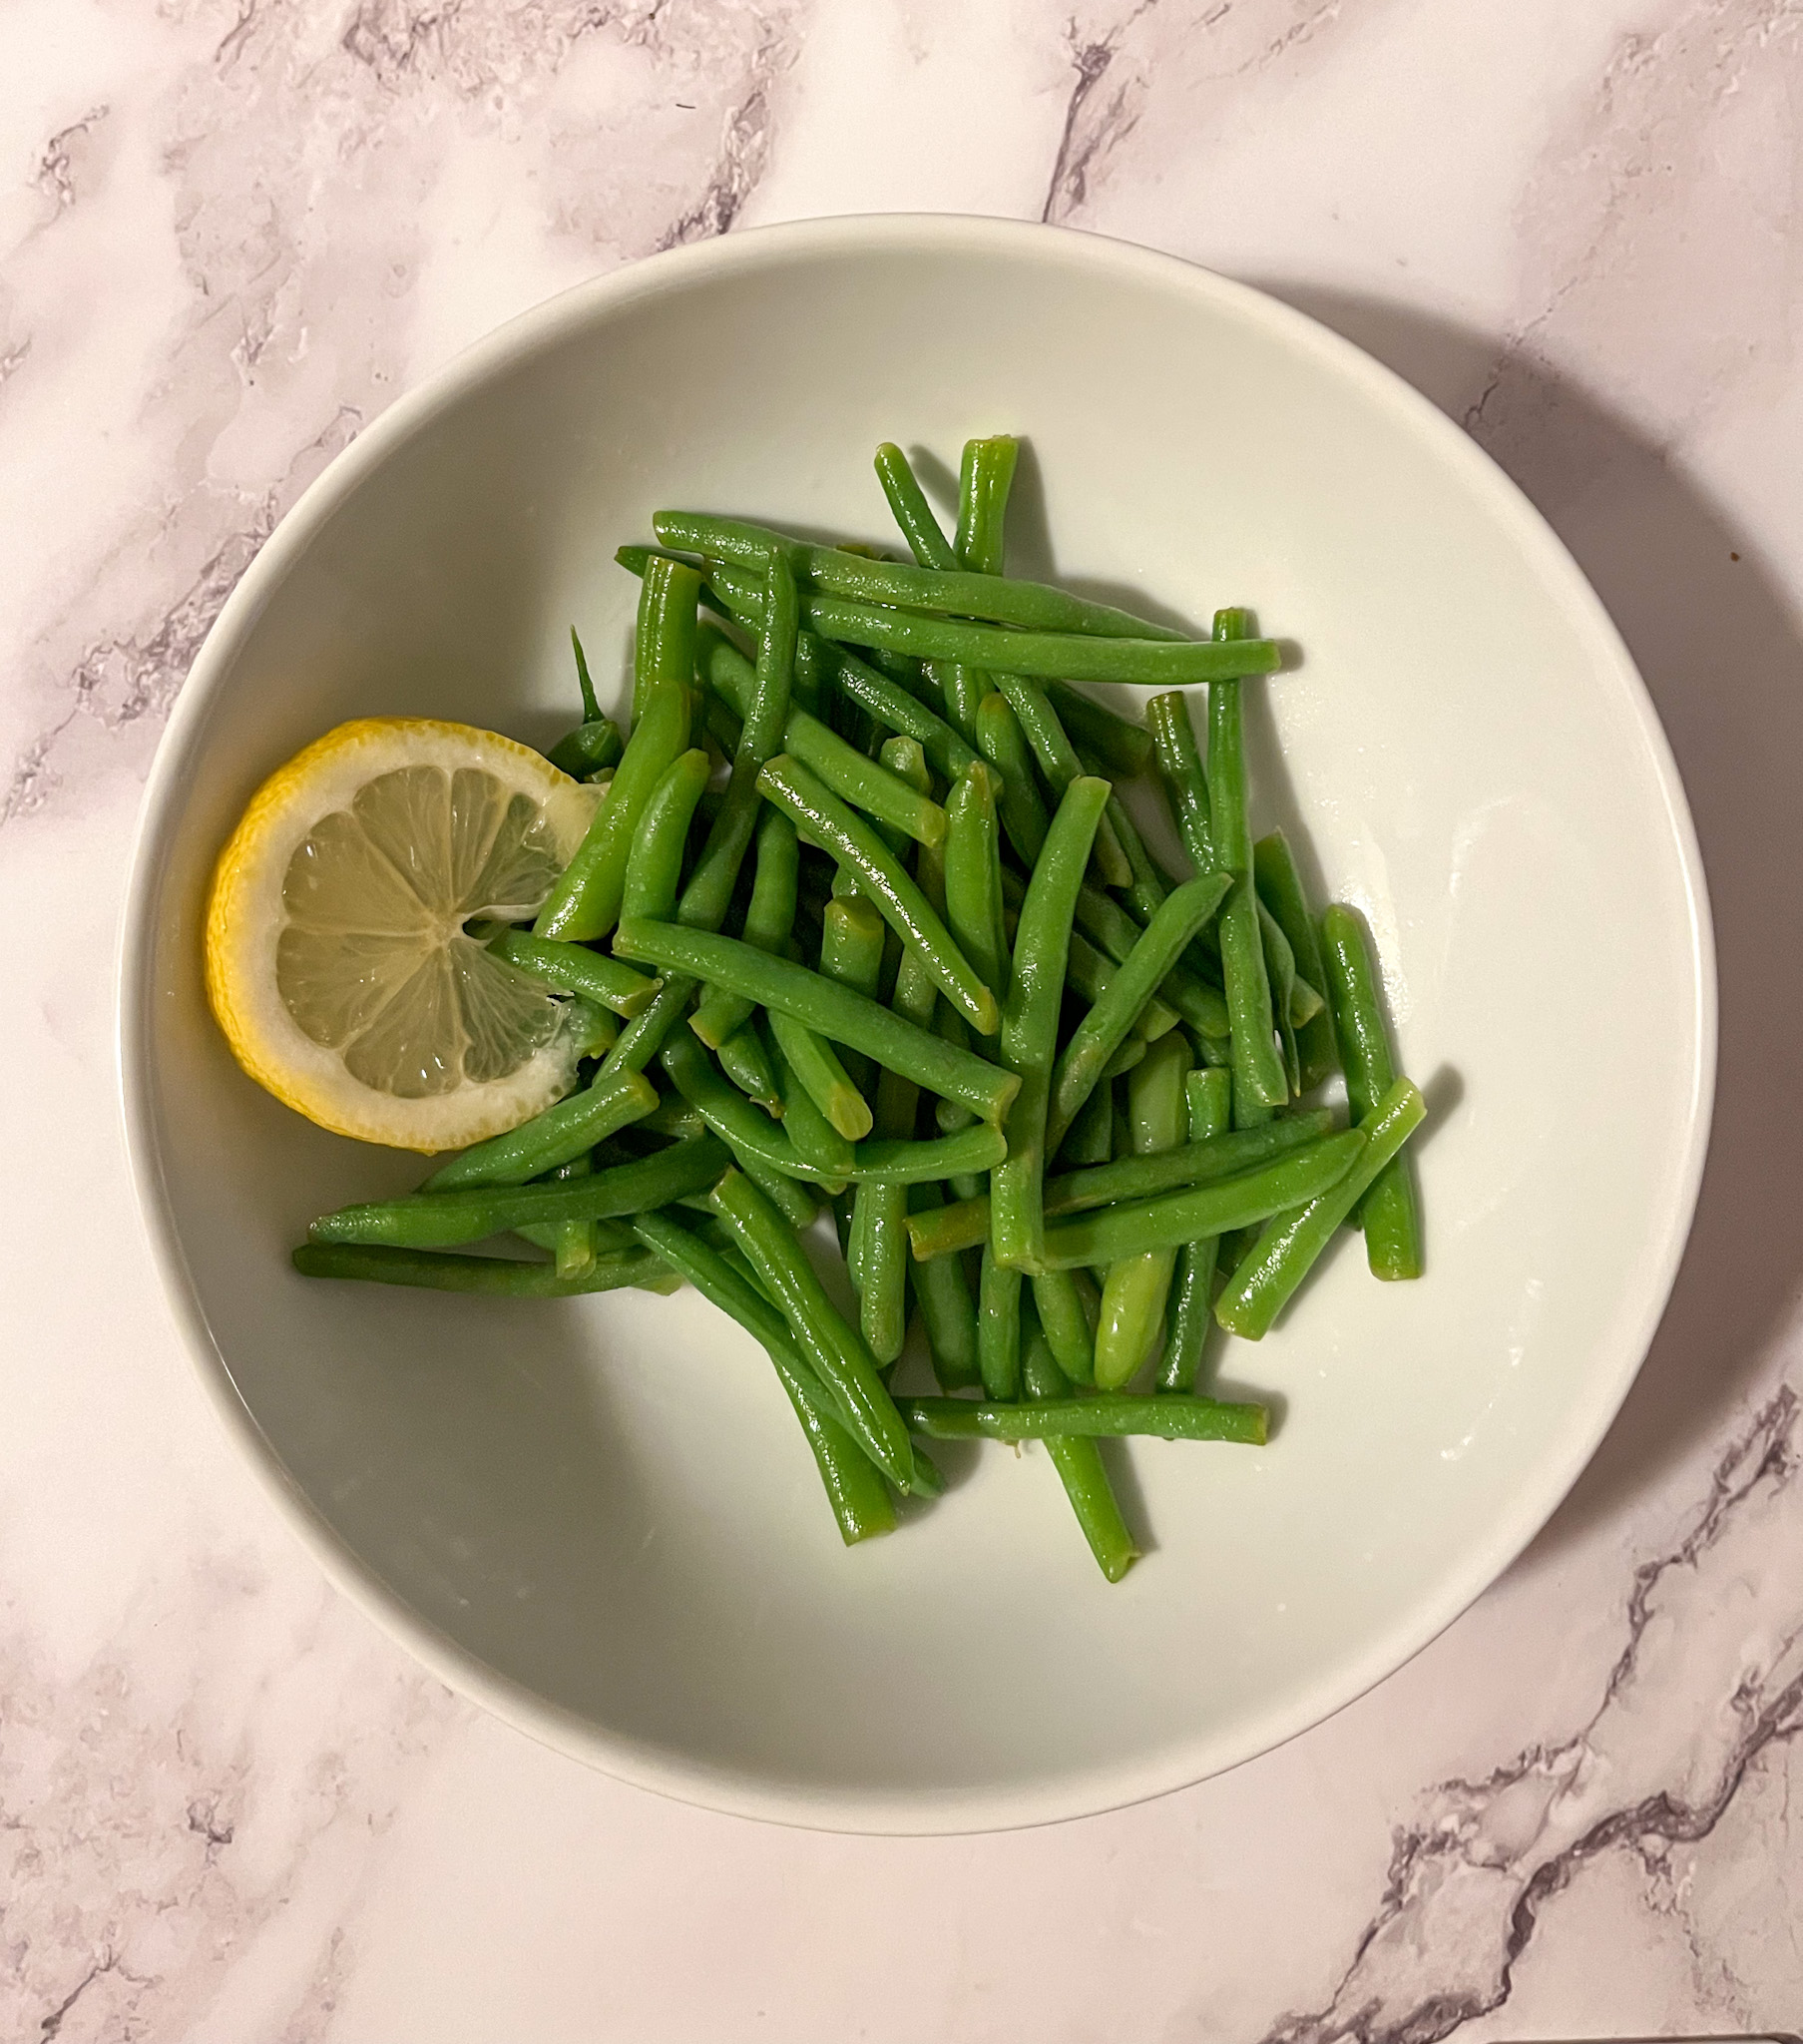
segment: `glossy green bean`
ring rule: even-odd
[[[828,1048],[810,1030],[790,1017],[767,1013],[763,1019],[765,1040],[783,1104],[782,1129],[795,1155],[806,1171],[834,1190],[847,1181],[853,1153],[852,1143],[833,1124],[787,1054],[789,1043],[795,1043],[805,1057]],[[778,1034],[778,1022],[787,1034]]]
[[[769,1116],[780,1119],[784,1112],[784,1104],[778,1080],[766,1047],[754,1023],[747,1022],[717,1047],[715,1054],[721,1070],[735,1087]]]
[[[1119,975],[1117,965],[1075,929],[1070,935],[1067,965],[1067,988],[1091,1009],[1102,1000]],[[1150,1042],[1176,1028],[1181,1018],[1156,993],[1149,997],[1127,1031]]]
[[[575,779],[590,779],[616,766],[622,756],[623,741],[617,725],[611,719],[598,715],[595,719],[582,724],[567,734],[550,749],[546,756],[551,764]]]
[[[1058,1061],[1052,1077],[1046,1140],[1049,1150],[1056,1150],[1118,1048],[1126,1041],[1134,1021],[1167,977],[1174,962],[1203,923],[1214,913],[1231,882],[1222,874],[1208,874],[1178,886],[1161,905],[1105,992],[1081,1022]]]
[[[1170,629],[1050,585],[1010,578],[966,564],[962,571],[948,571],[862,557],[837,547],[806,546],[767,528],[697,513],[660,511],[652,523],[662,545],[724,561],[741,570],[760,572],[774,550],[791,550],[800,575],[819,591],[867,604],[941,613],[1030,628],[1039,634],[1130,644],[1149,642],[1186,648],[1196,644]],[[995,515],[994,486],[1001,476],[999,464],[985,471],[984,546],[1000,549],[1000,519]],[[979,657],[976,664],[989,668],[998,664]]]
[[[1090,885],[1081,890],[1077,907],[1077,924],[1107,956],[1121,964],[1130,956],[1142,933],[1169,898],[1171,891],[1159,883],[1154,905],[1141,924],[1113,899]],[[1180,964],[1173,964],[1158,985],[1157,993],[1193,1031],[1218,1039],[1228,1036],[1229,1015],[1223,994]]]
[[[1092,1212],[1047,1231],[1040,1264],[1048,1269],[1096,1265],[1148,1248],[1173,1247],[1206,1235],[1216,1235],[1307,1203],[1347,1175],[1360,1156],[1364,1139],[1354,1129],[1318,1141],[1233,1178],[1197,1185],[1151,1200],[1133,1202]]]
[[[957,554],[941,528],[901,447],[885,442],[876,451],[875,468],[891,510],[919,566],[940,571],[954,571],[958,565]]]
[[[1108,1164],[1114,1153],[1114,1108],[1112,1087],[1098,1086],[1079,1113],[1055,1158],[1068,1171],[1076,1168]],[[1053,1180],[1047,1180],[1047,1194],[1050,1201]]]
[[[976,709],[973,726],[975,744],[1001,780],[998,805],[1000,823],[1018,857],[1030,868],[1038,859],[1050,824],[1035,774],[1031,751],[1007,697],[993,692]]]
[[[904,1185],[993,1171],[1006,1157],[1006,1137],[994,1124],[978,1121],[954,1133],[929,1140],[875,1138],[856,1145],[849,1175],[859,1183]]]
[[[872,1109],[850,1079],[830,1042],[793,1016],[774,1009],[767,1016],[769,1029],[783,1058],[813,1104],[843,1144],[854,1142],[871,1131]],[[792,1110],[792,1100],[785,1090],[785,1113]]]
[[[1251,842],[1247,823],[1242,712],[1239,683],[1229,679],[1209,688],[1208,777],[1212,847],[1218,868],[1231,874],[1233,885],[1221,913],[1219,932],[1223,976],[1231,1024],[1236,1123],[1284,1104],[1288,1097],[1287,1074],[1276,1046],[1271,995],[1251,869]],[[1216,643],[1230,646],[1251,628],[1243,612],[1223,611],[1215,620]]]
[[[1215,1304],[1215,1317],[1228,1331],[1253,1340],[1262,1336],[1342,1224],[1401,1154],[1403,1147],[1425,1116],[1425,1104],[1411,1080],[1398,1078],[1352,1135],[1363,1147],[1350,1170],[1308,1202],[1273,1216],[1230,1276]]]
[[[799,1354],[782,1314],[739,1277],[718,1253],[665,1213],[640,1216],[634,1226],[646,1244],[719,1309],[737,1321],[766,1351],[805,1435],[842,1538],[846,1546],[893,1530],[896,1512],[884,1477],[847,1431],[833,1398]]]
[[[657,1103],[657,1091],[637,1073],[610,1072],[605,1064],[587,1089],[569,1096],[515,1129],[470,1147],[429,1175],[421,1190],[435,1192],[490,1186],[521,1185],[581,1155],[618,1130],[650,1113]]]
[[[1095,1376],[1099,1388],[1121,1390],[1150,1357],[1162,1329],[1177,1257],[1177,1245],[1144,1250],[1109,1264],[1095,1338]],[[1179,1037],[1163,1038],[1127,1080],[1129,1138],[1135,1156],[1176,1149],[1186,1132],[1188,1115],[1184,1084],[1190,1062],[1187,1044]]]
[[[765,1287],[780,1306],[801,1351],[838,1400],[845,1423],[855,1439],[899,1488],[908,1489],[914,1476],[907,1434],[865,1343],[834,1306],[789,1226],[767,1199],[740,1173],[729,1169],[714,1186],[711,1204]]]
[[[1321,919],[1321,943],[1333,1025],[1352,1115],[1361,1126],[1393,1086],[1396,1075],[1375,972],[1362,921],[1353,909],[1334,903]],[[1360,1204],[1368,1264],[1374,1276],[1386,1280],[1416,1279],[1423,1268],[1420,1226],[1413,1180],[1407,1160],[1400,1154],[1381,1172]]]
[[[886,924],[868,900],[857,898],[828,901],[823,912],[820,963],[822,975],[869,998],[875,998],[879,988],[888,933]],[[842,1064],[861,1095],[873,1099],[876,1075],[875,1062],[862,1053],[846,1049],[839,1053]]]
[[[656,688],[634,729],[614,777],[574,857],[559,877],[532,927],[535,936],[585,942],[606,935],[618,919],[630,851],[640,814],[666,769],[687,747],[693,694],[685,683],[673,680]]]
[[[742,940],[766,952],[781,953],[791,937],[796,919],[799,844],[793,824],[784,814],[767,806],[758,821],[755,836],[755,865],[752,891],[743,922]],[[709,987],[691,1019],[691,1027],[704,1043],[715,1048],[742,1029],[755,1008],[751,1000]]]
[[[707,1136],[591,1175],[560,1183],[472,1187],[454,1191],[417,1193],[392,1200],[351,1206],[315,1220],[308,1231],[311,1241],[387,1245],[415,1249],[449,1248],[521,1228],[609,1218],[661,1205],[709,1186],[730,1161],[719,1144]]]
[[[1039,1325],[1064,1376],[1072,1383],[1088,1386],[1096,1382],[1095,1344],[1096,1336],[1083,1281],[1075,1272],[1069,1270],[1034,1274],[1031,1280],[1034,1305]],[[932,1269],[941,1259],[933,1259],[925,1268]]]
[[[709,1130],[730,1149],[742,1168],[752,1163],[785,1178],[811,1177],[814,1168],[799,1155],[787,1131],[721,1078],[691,1032],[677,1030],[665,1042],[659,1057],[664,1070],[684,1100],[698,1111]],[[811,1220],[816,1209],[810,1197],[794,1203]]]
[[[819,844],[856,873],[861,888],[904,942],[915,945],[932,970],[939,989],[982,1035],[995,1035],[1000,1019],[996,996],[984,985],[921,890],[871,824],[823,786],[816,777],[784,755],[768,762],[757,782],[764,795],[790,815],[801,835]]]
[[[1273,641],[1248,639],[1227,643],[1093,636],[1056,629],[1023,629],[887,608],[881,605],[810,593],[802,598],[801,611],[808,628],[833,641],[903,653],[933,661],[956,662],[982,670],[1070,680],[1168,687],[1271,673],[1281,665],[1280,649]],[[1005,578],[970,578],[988,590],[1015,591],[1035,587]]]
[[[1000,998],[1008,986],[1011,970],[1002,887],[998,800],[1000,777],[986,762],[978,761],[954,782],[946,802],[947,828],[944,857],[947,924],[980,978]]]
[[[899,1410],[910,1428],[936,1440],[985,1439],[1018,1442],[1061,1435],[1096,1438],[1147,1436],[1169,1440],[1216,1440],[1263,1446],[1268,1436],[1268,1412],[1265,1405],[1188,1396],[1116,1394],[1051,1400],[1037,1404],[1005,1404],[936,1396],[902,1399]]]
[[[796,1016],[829,1038],[875,1057],[879,1064],[943,1096],[964,1100],[985,1120],[1001,1121],[1020,1088],[1017,1075],[954,1046],[876,1003],[789,960],[761,952],[737,940],[676,924],[623,923],[615,940],[616,953],[743,993],[761,1006]]]
[[[815,720],[795,716],[785,737],[785,750],[828,788],[866,814],[916,840],[931,844],[943,843],[948,823],[943,806],[913,789]]]
[[[1030,677],[1001,673],[994,677],[996,688],[1008,702],[1054,798],[1061,797],[1065,788],[1086,770],[1042,685]],[[1113,886],[1128,884],[1132,874],[1105,812],[1094,843],[1093,856],[1104,883]]]
[[[1125,1524],[1095,1439],[1069,1430],[1040,1435],[1095,1559],[1109,1582],[1120,1581],[1138,1555]],[[1023,1382],[1031,1405],[1012,1409],[1030,1413],[1064,1411],[1081,1402],[1069,1397],[1070,1386],[1063,1377],[1045,1333],[1028,1314],[1023,1345]],[[976,1431],[985,1431],[979,1420]]]
[[[1216,864],[1208,779],[1195,734],[1186,693],[1177,691],[1151,698],[1146,707],[1146,719],[1151,732],[1161,781],[1167,795],[1186,851],[1198,871],[1213,870]]]
[[[979,574],[1002,576],[1005,563],[1005,523],[1006,509],[1018,458],[1019,442],[1012,436],[1003,435],[967,440],[961,459],[959,513],[954,545],[959,561],[966,570]]]
[[[1161,1392],[1189,1392],[1196,1383],[1210,1314],[1213,1284],[1218,1260],[1219,1238],[1203,1236],[1178,1248],[1171,1288],[1168,1333],[1155,1375],[1155,1386]],[[1189,1140],[1193,1145],[1227,1136],[1231,1119],[1231,1078],[1226,1070],[1208,1069],[1188,1073],[1184,1080]]]
[[[655,693],[672,681],[686,686],[692,677],[700,576],[694,565],[660,556],[647,564],[642,583],[635,641],[634,683],[630,718],[636,730]],[[586,669],[586,659],[579,664],[579,678]]]
[[[1048,679],[1043,686],[1062,724],[1085,760],[1086,770],[1106,769],[1102,777],[1136,778],[1147,770],[1153,761],[1153,743],[1149,733],[1062,680]]]
[[[947,1391],[977,1386],[981,1381],[977,1312],[962,1264],[958,1258],[947,1257],[909,1272],[937,1381]],[[943,1199],[937,1181],[913,1185],[908,1194],[908,1205],[919,1212],[929,1210]]]
[[[1007,1401],[1021,1396],[1022,1272],[999,1262],[985,1240],[980,1267],[978,1317],[978,1359],[983,1392],[988,1399]]]
[[[598,1258],[595,1266],[579,1278],[560,1278],[553,1264],[496,1257],[439,1253],[375,1245],[308,1242],[291,1251],[292,1266],[302,1277],[375,1282],[488,1296],[551,1298],[591,1294],[629,1286],[666,1292],[676,1289],[677,1282],[656,1257],[635,1255]]]
[[[1020,1080],[1004,1126],[1010,1153],[992,1179],[992,1239],[999,1260],[1026,1268],[1036,1261],[1043,1236],[1043,1178],[1051,1084],[1075,903],[1110,788],[1106,781],[1086,776],[1073,782],[1062,800],[1033,873],[1021,911],[999,1044],[1002,1061]]]
[[[621,914],[666,919],[674,913],[679,892],[689,824],[711,768],[705,752],[693,748],[679,755],[667,768],[647,800],[636,827],[623,886]]]
[[[487,942],[491,953],[543,983],[598,1003],[629,1019],[643,1011],[657,995],[662,980],[645,976],[616,958],[575,943],[538,938],[521,929],[505,928]]]
[[[1148,1044],[1144,1039],[1130,1036],[1120,1046],[1102,1072],[1101,1079],[1107,1081],[1123,1076],[1136,1066],[1146,1055]]]

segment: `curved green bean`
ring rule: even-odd
[[[767,1050],[754,1024],[747,1023],[732,1034],[714,1051],[720,1068],[735,1087],[769,1116],[779,1119],[784,1115],[784,1103],[778,1081]]]
[[[1052,1072],[1076,899],[1110,789],[1109,782],[1085,776],[1072,783],[1059,806],[1022,906],[1000,1036],[1001,1061],[1020,1078],[1005,1126],[1010,1154],[992,1178],[992,1239],[999,1260],[1029,1268],[1037,1257],[1043,1236],[1043,1176]]]
[[[649,796],[636,827],[623,886],[621,913],[665,919],[674,913],[679,890],[689,824],[710,770],[706,752],[693,748],[679,755],[668,767]]]
[[[1425,1105],[1417,1088],[1405,1077],[1396,1081],[1352,1135],[1364,1146],[1350,1171],[1295,1211],[1280,1212],[1270,1220],[1228,1279],[1215,1304],[1215,1318],[1229,1331],[1254,1340],[1262,1336],[1331,1239],[1398,1156],[1425,1116]]]
[[[901,447],[887,442],[878,447],[875,458],[876,471],[894,517],[920,567],[944,572],[957,570],[959,560],[951,542],[947,540]]]
[[[982,1035],[995,1035],[999,1021],[997,998],[982,982],[919,887],[874,828],[796,763],[781,755],[767,763],[757,782],[764,795],[791,816],[801,834],[815,841],[855,872],[860,886],[903,941],[916,946],[930,967],[940,990]]]
[[[1033,1274],[1032,1280],[1033,1301],[1039,1325],[1065,1379],[1087,1387],[1096,1383],[1096,1334],[1082,1280],[1072,1270]],[[935,1258],[926,1268],[931,1268],[941,1260]]]
[[[1335,903],[1324,912],[1321,923],[1322,950],[1333,1025],[1352,1115],[1361,1126],[1395,1083],[1395,1072],[1374,969],[1361,920],[1353,910]],[[1386,1281],[1419,1278],[1423,1266],[1419,1218],[1409,1163],[1400,1154],[1380,1174],[1360,1205],[1369,1265],[1373,1274]]]

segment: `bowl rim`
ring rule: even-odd
[[[757,228],[661,253],[570,287],[494,328],[393,402],[325,467],[278,523],[226,599],[191,667],[151,766],[134,842],[118,956],[118,1077],[132,1188],[163,1292],[213,1410],[330,1582],[447,1686],[531,1737],[636,1787],[721,1812],[819,1830],[897,1835],[955,1834],[1027,1826],[1104,1812],[1186,1787],[1272,1750],[1344,1709],[1417,1655],[1498,1580],[1552,1517],[1600,1443],[1644,1361],[1676,1278],[1700,1189],[1712,1116],[1717,1048],[1717,979],[1707,888],[1695,828],[1669,742],[1622,638],[1574,557],[1515,481],[1424,394],[1342,335],[1270,294],[1171,255],[1073,229],[954,213],[833,217]],[[1171,1742],[1144,1755],[1005,1788],[908,1791],[804,1787],[703,1764],[616,1733],[506,1676],[425,1620],[327,1524],[288,1472],[237,1389],[212,1335],[172,1218],[159,1146],[160,1111],[152,1052],[156,913],[197,737],[267,601],[341,503],[395,450],[489,378],[570,332],[652,296],[687,291],[712,279],[793,261],[882,252],[1047,256],[1090,279],[1120,277],[1214,303],[1362,389],[1485,500],[1588,636],[1636,719],[1681,862],[1692,952],[1694,1057],[1686,1141],[1658,1254],[1645,1260],[1637,1304],[1610,1369],[1592,1366],[1586,1395],[1541,1457],[1534,1478],[1450,1578],[1345,1660],[1231,1737],[1217,1733]]]

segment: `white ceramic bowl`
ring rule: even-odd
[[[790,226],[676,252],[575,290],[505,327],[370,426],[283,521],[228,601],[182,696],[152,775],[129,912],[121,1010],[126,1110],[142,1204],[174,1308],[225,1422],[332,1576],[444,1679],[538,1737],[635,1783],[721,1808],[827,1827],[923,1832],[1001,1826],[1091,1811],[1194,1781],[1306,1729],[1399,1666],[1486,1588],[1544,1523],[1605,1431],[1644,1353],[1674,1274],[1699,1181],[1713,1074],[1714,984],[1703,878],[1677,774],[1641,684],[1599,603],[1530,504],[1439,412],[1349,344],[1253,289],[1100,239],[988,221],[900,218]],[[318,1210],[416,1181],[418,1163],[322,1135],[238,1074],[204,1008],[196,931],[209,863],[259,778],[326,727],[362,713],[443,715],[546,742],[570,716],[573,620],[609,692],[622,674],[636,587],[609,557],[666,503],[747,513],[801,529],[888,536],[870,456],[889,436],[953,462],[967,434],[999,429],[1031,442],[1014,518],[1016,563],[1204,627],[1214,605],[1242,602],[1303,651],[1300,668],[1263,686],[1251,723],[1256,821],[1290,826],[1314,879],[1363,907],[1378,940],[1402,1054],[1438,1109],[1419,1153],[1430,1267],[1421,1284],[1375,1284],[1348,1243],[1264,1343],[1226,1349],[1224,1377],[1280,1394],[1285,1417],[1268,1450],[1135,1443],[1124,1496],[1155,1545],[1119,1589],[1102,1583],[1042,1453],[985,1452],[943,1502],[889,1539],[844,1553],[768,1364],[693,1294],[545,1304],[475,1301],[298,1279],[285,1255]]]

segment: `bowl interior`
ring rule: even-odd
[[[1248,290],[1111,244],[986,224],[895,222],[786,230],[665,259],[574,294],[505,331],[359,440],[266,547],[207,647],[158,764],[140,865],[126,985],[126,1066],[136,1156],[175,1297],[228,1414],[337,1573],[443,1672],[531,1729],[632,1779],[721,1806],[833,1824],[954,1828],[1072,1813],[1195,1779],[1311,1724],[1402,1661],[1489,1583],[1557,1504],[1625,1392],[1664,1298],[1695,1193],[1712,1059],[1712,984],[1694,844],[1662,737],[1607,619],[1538,517],[1450,425],[1355,350]],[[808,532],[890,537],[870,455],[889,436],[952,464],[967,433],[1027,436],[1012,529],[1015,564],[1202,629],[1216,604],[1243,602],[1300,651],[1294,670],[1250,691],[1255,824],[1287,828],[1318,894],[1356,901],[1378,939],[1400,1052],[1436,1109],[1419,1155],[1431,1275],[1415,1286],[1375,1284],[1349,1237],[1268,1339],[1215,1351],[1224,1381],[1277,1394],[1284,1417],[1268,1450],[1141,1443],[1112,1455],[1148,1556],[1117,1590],[1096,1575],[1044,1453],[947,1456],[954,1492],[891,1539],[842,1552],[800,1438],[761,1352],[691,1295],[513,1305],[300,1281],[285,1255],[316,1211],[418,1181],[419,1163],[324,1136],[239,1076],[204,1008],[196,931],[210,861],[257,780],[325,727],[358,714],[431,714],[546,742],[571,720],[570,624],[580,627],[603,691],[621,694],[637,587],[610,559],[666,503],[742,512]]]

